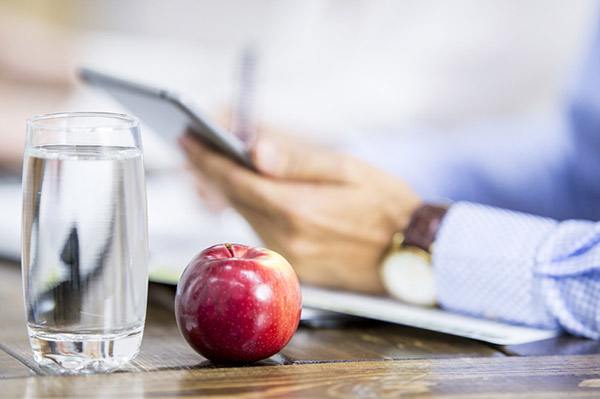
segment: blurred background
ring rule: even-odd
[[[261,119],[287,126],[291,125],[314,136],[360,134],[392,125],[419,125],[446,128],[483,119],[539,110],[554,106],[559,98],[596,15],[597,1],[583,0],[566,3],[560,0],[436,0],[414,1],[380,0],[252,0],[176,0],[172,1],[124,0],[93,1],[89,0],[0,0],[0,11],[11,23],[2,23],[0,45],[0,78],[4,85],[23,68],[33,74],[50,75],[63,61],[70,68],[80,65],[93,66],[149,82],[168,85],[191,96],[208,111],[230,106],[235,88],[240,55],[245,46],[253,45],[258,55],[257,100]],[[71,94],[76,97],[61,110],[93,106],[99,94],[75,93],[86,89],[75,85]],[[22,114],[28,116],[47,111],[42,98]]]
[[[173,88],[191,97],[205,112],[215,114],[232,107],[239,87],[240,61],[246,49],[252,48],[256,59],[254,107],[257,120],[289,129],[319,140],[335,142],[392,129],[399,134],[415,127],[449,132],[477,121],[550,111],[560,104],[596,19],[598,2],[594,0],[563,1],[559,0],[303,0],[170,0],[52,0],[0,0],[0,132],[4,144],[0,149],[0,165],[7,175],[20,169],[26,118],[39,114],[62,111],[124,111],[120,106],[98,91],[84,86],[75,77],[75,68],[84,65],[148,83]],[[148,129],[144,129],[146,161],[152,168],[171,167],[177,156]],[[161,207],[167,204],[149,187],[149,203]],[[172,221],[155,222],[154,231],[167,228]],[[189,199],[188,207],[201,207],[195,199]],[[212,219],[201,219],[196,223],[218,223]],[[241,227],[240,237],[250,233]],[[216,232],[210,239],[220,240]]]

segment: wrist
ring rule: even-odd
[[[409,247],[417,247],[431,254],[434,241],[443,218],[448,209],[448,206],[435,205],[423,203],[416,208],[412,214],[408,225],[403,234],[404,236],[403,245]]]
[[[382,283],[388,293],[393,297],[412,304],[430,306],[436,304],[433,270],[431,263],[431,256],[434,240],[442,220],[448,207],[422,203],[413,211],[405,228],[395,233],[390,246],[381,262],[380,273]]]

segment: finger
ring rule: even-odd
[[[226,156],[209,148],[189,135],[185,135],[179,141],[193,166],[217,186],[230,202],[242,203],[246,205],[266,212],[270,211],[276,202],[288,195],[270,179],[260,175],[240,165]]]
[[[213,211],[219,213],[230,206],[230,204],[218,188],[205,176],[197,169],[188,163],[184,165],[184,171],[186,174],[187,179],[195,190],[199,198],[207,208]]]
[[[239,203],[233,203],[232,205],[237,212],[247,220],[267,248],[274,250],[279,253],[291,262],[294,268],[295,258],[288,250],[290,242],[290,229],[281,218],[273,217],[270,215]]]
[[[204,202],[205,206],[209,209],[215,212],[219,213],[221,212],[230,206],[228,201],[218,189],[211,185],[201,184],[195,184],[196,191],[199,196]]]
[[[351,160],[345,155],[330,151],[315,146],[276,142],[270,138],[259,138],[252,149],[253,162],[261,173],[274,177],[286,179],[297,180],[327,182],[341,182],[348,181],[351,177]]]
[[[185,152],[189,161],[195,169],[209,180],[217,184],[222,188],[227,187],[231,176],[236,175],[241,175],[249,180],[253,180],[258,177],[247,169],[239,165],[228,157],[210,148],[199,140],[193,137],[189,134],[185,134],[179,139],[179,143]]]

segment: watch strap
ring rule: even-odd
[[[411,218],[409,224],[404,233],[403,245],[417,247],[431,253],[431,248],[440,225],[443,218],[446,213],[448,208],[443,206],[427,204],[423,204],[416,209]]]

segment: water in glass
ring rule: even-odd
[[[62,370],[78,372],[98,372],[109,371],[121,366],[137,355],[142,335],[146,309],[147,281],[147,232],[145,187],[142,154],[136,147],[90,146],[82,145],[42,145],[27,148],[25,154],[23,204],[23,280],[26,302],[27,325],[35,359],[43,366],[58,366]]]

